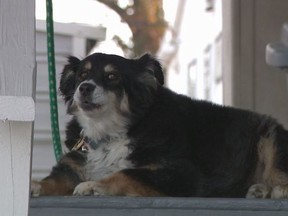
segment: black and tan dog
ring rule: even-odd
[[[73,117],[67,126],[66,144],[71,151],[65,155],[53,169],[50,175],[40,182],[32,181],[32,195],[112,195],[145,196],[238,197],[270,198],[288,198],[288,132],[272,118],[247,111],[217,105],[202,101],[197,101],[175,93],[162,86],[164,81],[160,63],[149,55],[145,55],[138,59],[127,59],[114,55],[95,53],[82,60],[73,57],[69,57],[69,64],[65,66],[61,77],[60,90],[63,95],[67,105],[68,111]]]

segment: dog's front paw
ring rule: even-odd
[[[287,199],[288,197],[288,186],[286,185],[287,186],[283,186],[277,185],[279,186],[275,186],[272,191],[271,194],[271,198],[274,199]]]
[[[88,182],[83,182],[77,185],[74,190],[73,195],[82,195],[86,196],[91,195],[102,195],[104,194],[104,190],[102,190],[100,184],[96,181],[86,181]]]
[[[246,195],[246,198],[269,198],[271,193],[271,188],[268,186],[264,184],[255,184],[251,186],[248,191]]]
[[[40,182],[33,180],[31,182],[31,196],[36,197],[40,196],[41,192],[41,186]]]

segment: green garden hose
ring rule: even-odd
[[[47,39],[47,44],[48,60],[49,84],[50,106],[50,114],[51,124],[52,138],[54,150],[55,157],[58,162],[61,157],[62,155],[62,149],[60,135],[59,130],[58,115],[57,94],[55,68],[55,59],[54,42],[54,38],[53,15],[53,11],[52,0],[46,0],[46,17]]]

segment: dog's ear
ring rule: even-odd
[[[143,56],[139,58],[139,61],[141,65],[141,68],[145,68],[147,72],[153,75],[157,80],[160,85],[163,85],[164,83],[164,77],[162,67],[159,61],[151,55],[149,54],[144,54]]]
[[[60,84],[59,89],[66,102],[67,102],[73,98],[74,90],[75,92],[76,78],[76,73],[79,67],[80,61],[78,58],[71,56],[69,57],[68,58],[68,64],[64,66],[64,68],[61,74]]]
[[[133,72],[133,76],[130,77],[132,80],[128,86],[126,86],[126,90],[128,94],[130,111],[136,115],[133,116],[141,117],[145,112],[145,110],[149,108],[153,102],[155,97],[154,97],[156,93],[159,86],[164,84],[164,79],[161,64],[155,58],[148,54],[146,54],[139,58],[135,60],[136,65]]]

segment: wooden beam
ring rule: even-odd
[[[1,215],[10,216],[27,216],[29,203],[30,190],[31,148],[35,110],[34,102],[36,61],[35,56],[35,4],[34,0],[1,0],[0,7],[0,103],[0,156],[1,160],[0,167],[1,172],[0,179],[0,203]]]
[[[260,199],[218,198],[202,198],[150,197],[116,197],[94,196],[72,197],[45,197],[33,198],[30,205],[31,209],[30,216],[51,216],[79,216],[99,215],[112,216],[149,216],[153,215],[162,216],[178,215],[185,216],[272,216],[287,216],[288,212],[288,202],[284,200]]]
[[[255,0],[248,1],[236,0],[222,0],[223,8],[223,63],[224,85],[224,104],[252,110],[255,110],[255,98],[254,90],[255,86],[254,71],[254,30]]]
[[[27,97],[21,96],[23,97],[11,96],[0,96],[0,120],[7,121],[7,120],[12,121],[34,121],[35,115],[35,105],[34,101],[32,97]]]

